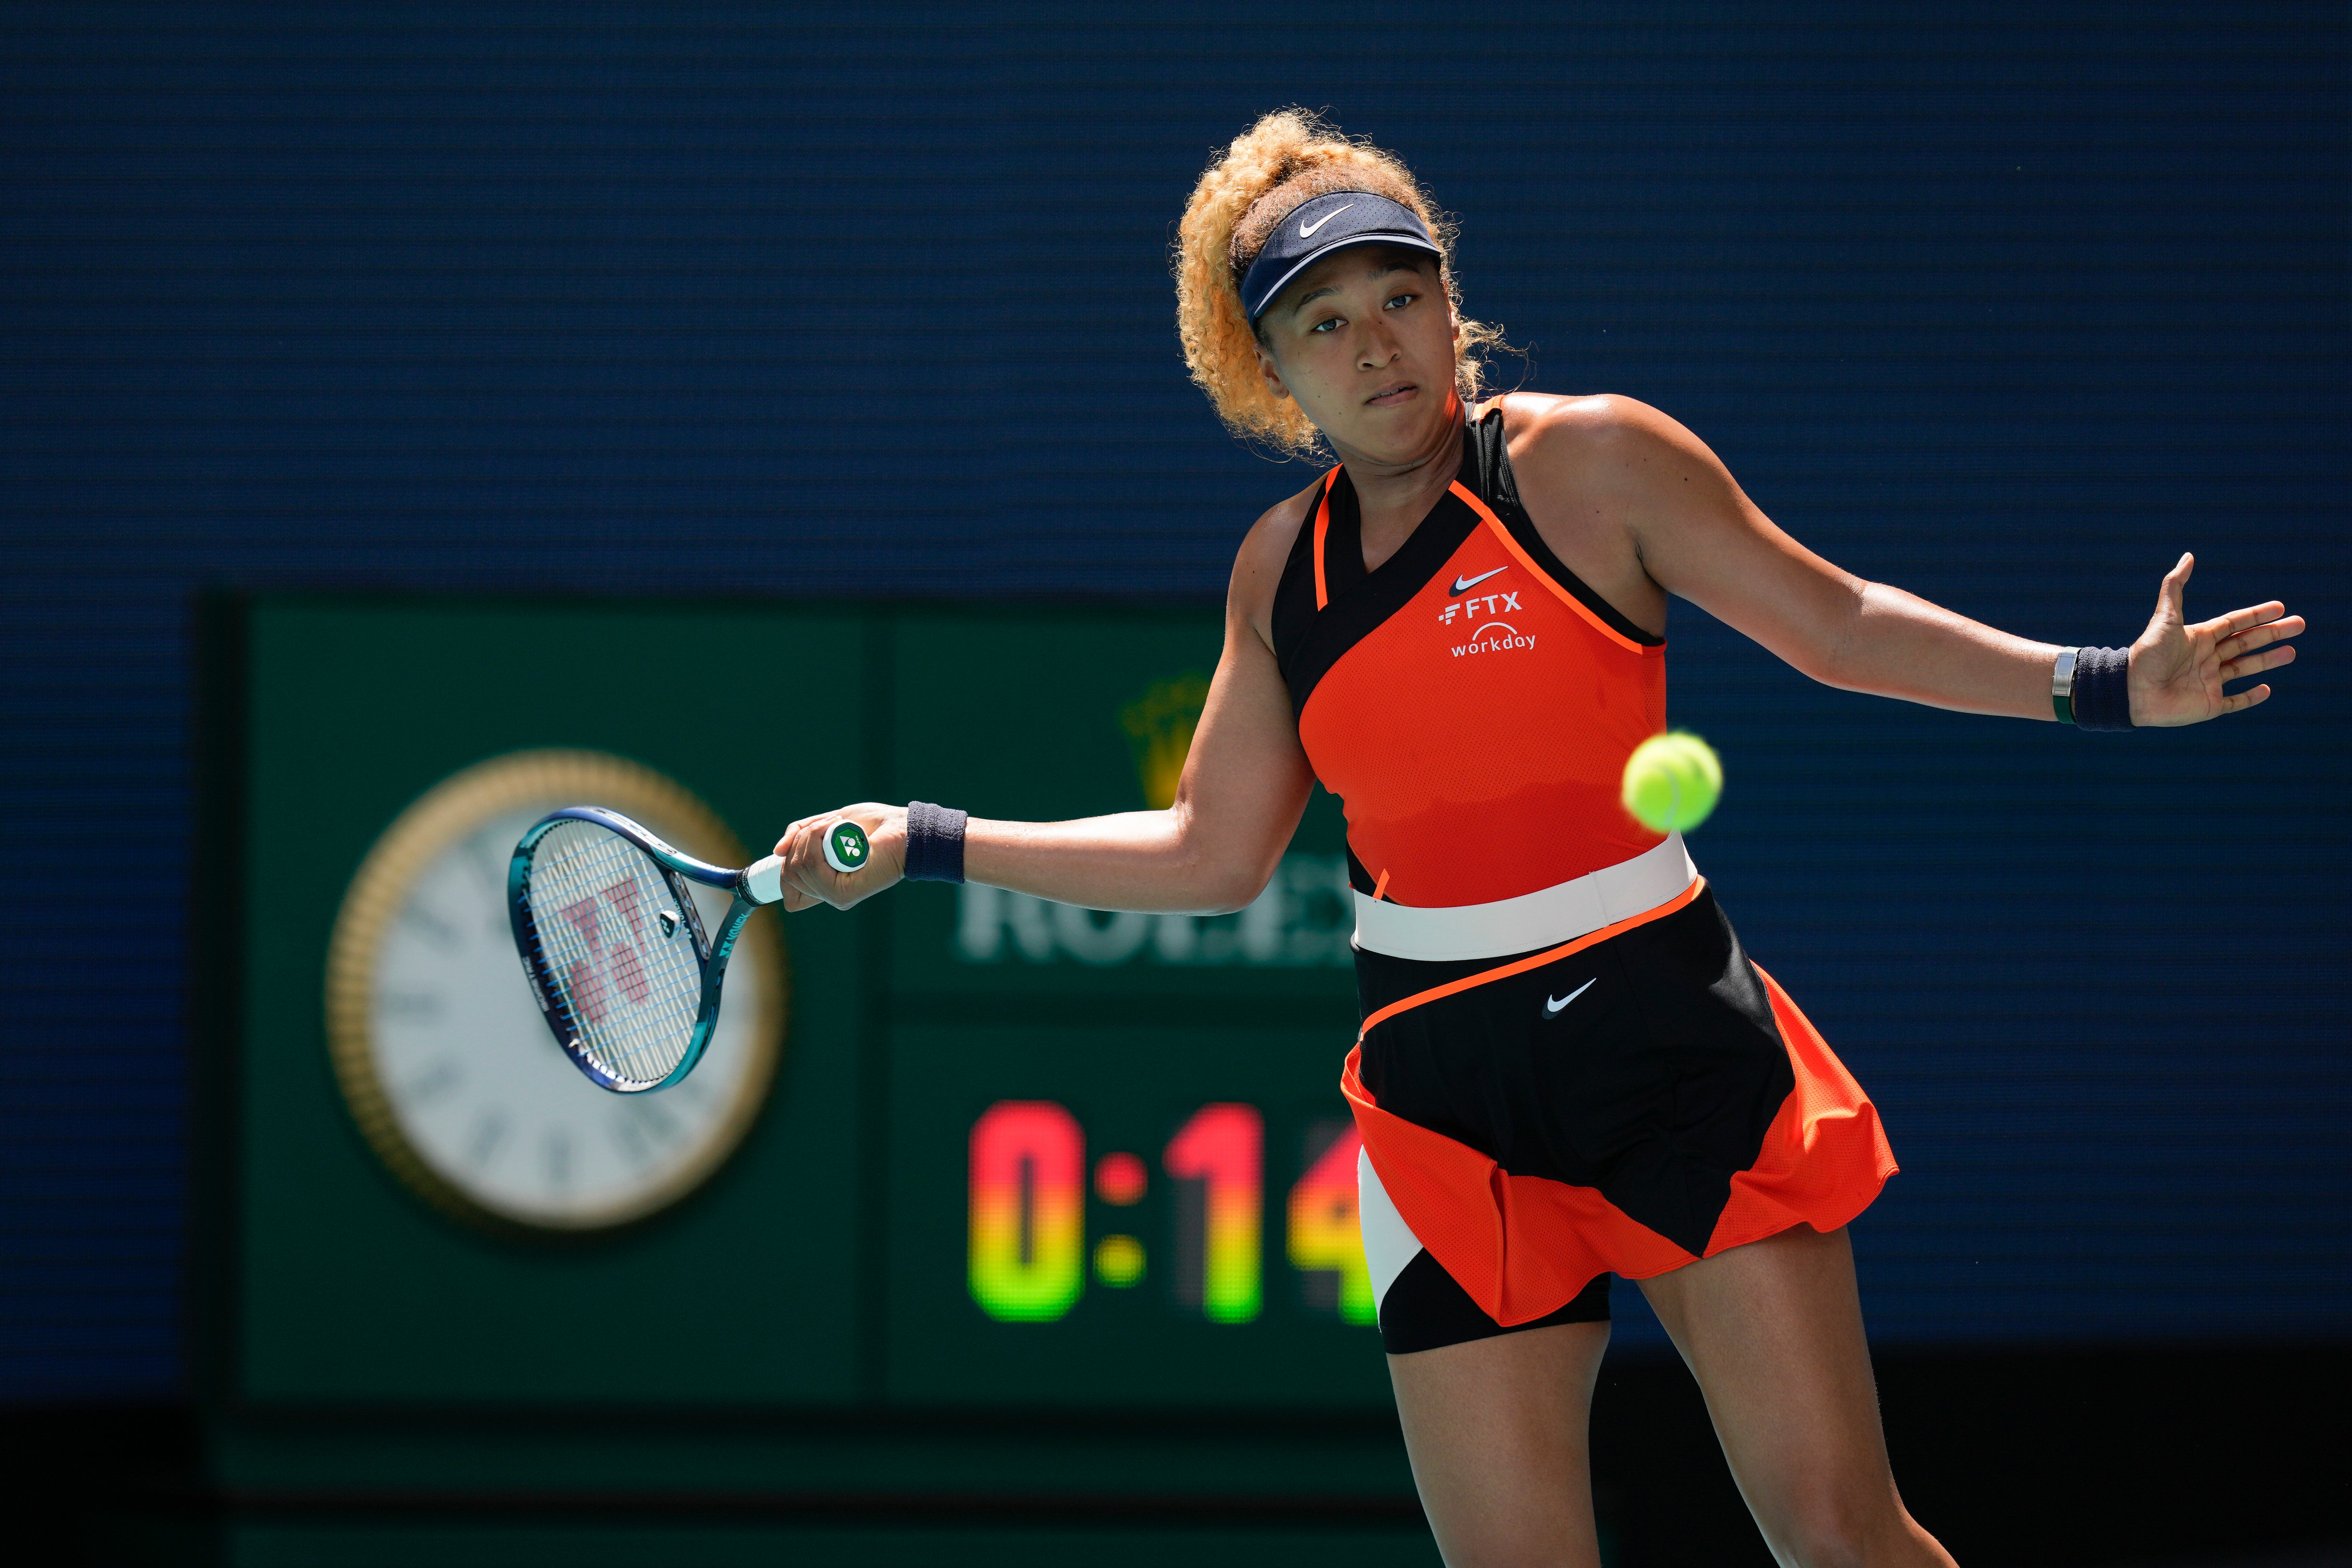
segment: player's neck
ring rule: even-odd
[[[1453,418],[1437,422],[1417,449],[1400,458],[1392,455],[1377,456],[1344,450],[1340,454],[1358,500],[1363,551],[1367,570],[1375,569],[1403,542],[1445,493],[1461,468],[1464,415],[1459,401],[1449,400]]]

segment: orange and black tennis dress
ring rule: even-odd
[[[1356,498],[1343,468],[1327,478],[1277,585],[1272,630],[1307,756],[1346,810],[1362,1027],[1341,1079],[1360,1132],[1360,1214],[1387,1348],[1400,1353],[1546,1323],[1605,1318],[1608,1273],[1647,1278],[1801,1223],[1829,1232],[1864,1209],[1896,1167],[1873,1105],[1784,991],[1749,962],[1677,835],[1655,835],[1619,805],[1621,770],[1637,743],[1665,727],[1664,649],[1565,569],[1518,504],[1498,404],[1465,429],[1460,477],[1389,561],[1366,573]]]

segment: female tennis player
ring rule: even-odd
[[[1233,571],[1222,659],[1171,808],[1055,824],[981,821],[934,805],[862,805],[794,824],[781,841],[792,908],[852,904],[898,879],[971,879],[1101,910],[1234,910],[1266,886],[1318,778],[1346,805],[1363,1022],[1341,1080],[1363,1136],[1360,1215],[1402,1423],[1426,1513],[1452,1565],[1597,1564],[1584,1415],[1607,1338],[1608,1273],[1636,1279],[1698,1381],[1736,1479],[1779,1560],[1790,1564],[1951,1563],[1905,1509],[1888,1468],[1845,1228],[1896,1168],[1872,1104],[1789,996],[1748,958],[1678,837],[1646,831],[1619,805],[1620,771],[1638,742],[1664,729],[1667,595],[1686,597],[1821,682],[1954,710],[2109,730],[2194,723],[2263,701],[2267,685],[2229,695],[2224,684],[2287,664],[2303,622],[2273,602],[2189,625],[2187,554],[2163,577],[2153,618],[2129,649],[2063,648],[2012,637],[1824,562],[1767,520],[1707,447],[1670,416],[1623,397],[1481,395],[1478,353],[1496,334],[1462,314],[1447,226],[1402,163],[1293,110],[1266,116],[1211,164],[1190,199],[1176,256],[1180,331],[1192,375],[1235,433],[1339,464],[1256,520]],[[867,867],[844,873],[822,856],[823,828],[845,816],[871,837]]]

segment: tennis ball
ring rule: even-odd
[[[1718,801],[1724,777],[1717,754],[1700,738],[1683,731],[1657,734],[1641,743],[1629,757],[1622,776],[1622,801],[1630,815],[1654,832],[1692,831],[1707,818]]]

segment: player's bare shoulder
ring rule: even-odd
[[[1693,437],[1682,426],[1660,410],[1630,397],[1611,394],[1568,395],[1521,392],[1501,398],[1512,465],[1524,490],[1531,479],[1539,489],[1578,489],[1607,479],[1628,464],[1638,464]]]
[[[1678,510],[1693,496],[1720,494],[1732,479],[1717,456],[1677,418],[1636,398],[1608,393],[1565,398],[1541,393],[1512,393],[1502,414],[1510,440],[1510,463],[1529,513],[1545,528],[1545,514],[1561,521],[1601,508],[1629,518]]]
[[[1272,647],[1272,608],[1276,589],[1298,535],[1311,510],[1321,481],[1319,476],[1297,493],[1265,510],[1253,524],[1238,552],[1229,590],[1229,614],[1252,626],[1270,651]]]
[[[1639,522],[1685,490],[1693,465],[1676,451],[1676,436],[1696,446],[1696,439],[1668,416],[1638,400],[1613,395],[1566,395],[1518,393],[1503,399],[1506,435],[1518,497],[1538,533],[1568,568],[1636,625],[1658,634],[1666,621],[1664,592],[1645,569]]]

